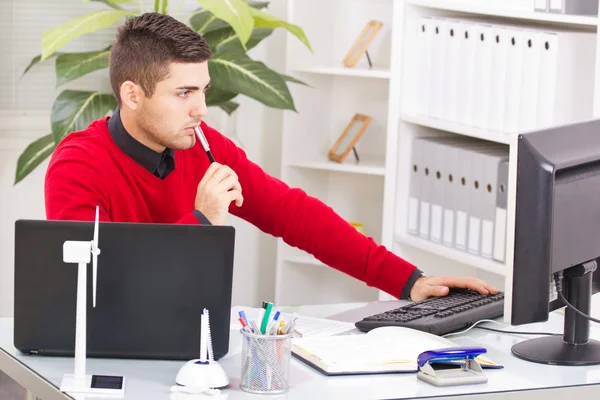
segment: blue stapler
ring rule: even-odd
[[[486,353],[486,349],[478,347],[453,347],[427,351],[420,354],[417,359],[418,369],[417,377],[422,380],[436,386],[449,386],[484,383],[487,382],[487,377],[483,374],[481,366],[475,359],[478,355]]]

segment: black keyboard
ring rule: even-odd
[[[500,292],[495,295],[482,295],[477,292],[465,289],[452,289],[447,296],[434,298],[412,303],[401,307],[367,317],[354,324],[358,329],[365,332],[375,328],[387,326],[397,326],[411,328],[431,333],[437,335],[443,335],[469,326],[482,319],[492,319],[503,315],[504,299],[504,293]]]

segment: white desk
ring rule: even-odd
[[[462,345],[478,345],[488,348],[488,357],[506,366],[499,370],[484,370],[489,380],[487,384],[442,388],[438,388],[419,381],[414,373],[404,374],[360,376],[326,377],[296,359],[292,359],[290,392],[284,395],[272,396],[247,394],[239,389],[240,373],[240,336],[238,331],[232,331],[229,354],[221,361],[231,381],[230,387],[219,396],[171,394],[169,390],[179,369],[183,362],[169,361],[87,359],[88,373],[122,375],[126,377],[126,399],[164,400],[185,399],[228,399],[232,400],[256,398],[287,399],[413,399],[418,398],[455,399],[457,395],[468,398],[505,399],[527,399],[541,395],[543,399],[558,399],[566,395],[578,399],[597,399],[600,395],[600,366],[588,367],[567,367],[549,366],[525,362],[513,356],[510,352],[511,345],[533,336],[509,335],[474,329],[464,335],[449,338]],[[21,355],[13,346],[13,318],[0,318],[0,369],[43,400],[72,399],[57,389],[63,374],[72,372],[74,359]],[[296,311],[307,316],[324,317],[353,322],[381,310],[397,307],[400,302],[362,303],[284,308],[285,312]],[[518,327],[519,330],[558,332],[562,330],[562,315],[554,313],[548,323]],[[600,340],[600,329],[597,325],[592,327],[592,337]]]

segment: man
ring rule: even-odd
[[[94,121],[84,130],[69,134],[57,147],[48,166],[45,184],[45,205],[48,219],[89,220],[95,216],[95,206],[100,205],[101,221],[149,223],[224,224],[228,213],[238,216],[262,230],[312,254],[326,264],[398,298],[417,300],[446,295],[450,287],[467,287],[485,294],[498,291],[478,278],[424,277],[419,270],[360,233],[322,202],[268,175],[227,138],[201,121],[206,114],[205,93],[210,83],[207,61],[211,55],[210,48],[201,36],[172,17],[152,13],[128,19],[120,29],[111,51],[109,70],[112,88],[119,105],[111,117]],[[193,128],[199,124],[204,132],[217,162],[211,163],[196,137]]]

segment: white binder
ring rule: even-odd
[[[460,44],[459,77],[458,75],[459,86],[458,95],[456,99],[457,103],[457,122],[466,125],[472,125],[474,85],[473,79],[475,68],[475,60],[477,56],[476,49],[476,37],[475,28],[476,24],[467,20],[462,20],[460,24]]]
[[[494,227],[494,235],[493,258],[495,260],[504,263],[505,261],[506,247],[506,235],[507,213],[508,191],[508,175],[509,163],[508,160],[501,162],[498,168],[498,175],[496,189],[496,205]]]
[[[430,235],[431,198],[432,194],[432,176],[431,172],[432,168],[431,162],[432,160],[429,142],[425,140],[421,140],[421,169],[420,178],[421,186],[420,191],[419,214],[419,236],[425,239],[429,239]]]
[[[506,88],[508,46],[510,40],[509,29],[500,25],[494,25],[492,29],[494,37],[493,38],[492,53],[491,82],[488,117],[488,129],[493,131],[500,132],[504,130]]]
[[[454,238],[454,248],[466,251],[468,247],[469,223],[471,203],[473,200],[471,194],[471,186],[473,185],[472,172],[472,167],[474,150],[480,147],[488,145],[488,142],[476,140],[466,143],[462,143],[457,147],[458,151],[457,181],[456,190],[456,208]]]
[[[443,161],[443,148],[440,144],[444,142],[444,137],[438,138],[428,138],[427,145],[429,149],[427,156],[429,158],[431,167],[430,171],[431,185],[431,205],[430,228],[430,235],[429,239],[433,242],[438,243],[442,243],[443,213],[443,194],[444,187],[442,177],[444,168]]]
[[[411,150],[411,160],[410,181],[408,201],[407,220],[407,233],[414,235],[419,235],[419,220],[420,218],[419,209],[421,190],[422,158],[422,144],[423,140],[415,137],[412,141]]]
[[[476,36],[475,40],[476,44],[475,72],[473,76],[474,83],[473,92],[473,104],[472,125],[478,127],[486,129],[489,125],[489,118],[488,114],[490,101],[491,87],[492,54],[493,46],[493,33],[492,25],[484,23],[477,23],[475,27]]]
[[[507,56],[506,85],[505,108],[504,127],[503,131],[509,133],[516,133],[519,129],[519,109],[521,106],[521,91],[522,79],[524,40],[524,31],[511,25],[509,28],[509,42]]]
[[[461,59],[460,49],[462,42],[460,35],[460,20],[449,19],[446,21],[447,31],[447,49],[445,61],[446,67],[444,69],[445,73],[443,82],[442,109],[441,118],[449,121],[456,122],[458,118],[458,100],[459,93],[462,89],[459,85],[459,71]]]
[[[428,17],[421,17],[418,25],[416,34],[417,38],[418,60],[418,68],[419,84],[416,91],[417,111],[417,115],[428,116],[429,114],[429,92],[431,78],[430,74],[431,64],[430,60],[432,51],[432,37],[433,33],[432,22],[432,18]]]
[[[595,33],[560,30],[558,28],[551,31],[547,30],[541,33],[541,53],[540,60],[541,70],[538,95],[538,127],[556,126],[593,118],[593,99],[596,37]]]
[[[491,150],[485,154],[485,160],[484,179],[482,189],[482,205],[481,236],[481,250],[480,252],[483,257],[491,259],[493,256],[495,244],[495,226],[497,206],[497,191],[500,165],[504,162],[508,162],[508,146],[503,149]]]
[[[441,157],[443,168],[443,206],[442,241],[445,246],[451,247],[455,247],[456,216],[457,206],[461,182],[459,169],[461,150],[469,144],[473,144],[476,140],[471,138],[457,136],[451,140],[447,140],[440,143],[442,150],[442,157]]]
[[[539,82],[540,68],[543,66],[540,64],[541,50],[541,31],[530,29],[532,30],[524,30],[523,43],[522,83],[520,96],[522,103],[519,109],[519,130],[524,131],[533,130],[538,126],[537,117]]]
[[[551,0],[534,0],[534,7],[535,11],[541,11],[545,12],[549,11],[549,1]]]
[[[445,66],[445,62],[447,42],[447,24],[445,18],[434,17],[432,20],[432,42],[430,57],[430,72],[429,95],[429,114],[431,118],[442,118],[442,102],[443,80]]]

